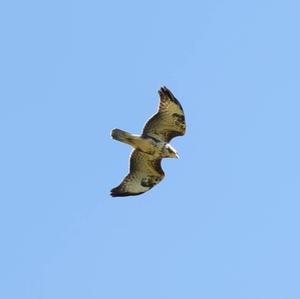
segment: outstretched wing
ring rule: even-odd
[[[151,155],[147,154],[135,149],[132,153],[130,158],[130,162],[129,173],[123,180],[120,185],[116,187],[111,190],[111,196],[115,197],[120,196],[129,196],[138,195],[147,191],[151,189],[155,185],[159,183],[164,177],[164,173],[161,167],[161,159],[154,159]]]
[[[169,89],[163,87],[159,90],[160,100],[159,108],[157,113],[152,116],[146,123],[143,130],[143,136],[152,136],[158,138],[163,141],[168,142],[173,138],[177,136],[181,136],[185,134],[186,129],[184,112],[182,107],[178,100],[174,96]]]

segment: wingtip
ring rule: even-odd
[[[121,195],[119,195],[114,193],[110,193],[111,198],[112,197],[117,197]]]
[[[175,97],[171,91],[166,86],[162,86],[159,90],[160,91],[158,91],[160,95],[165,95],[171,98],[175,98]]]
[[[116,187],[110,190],[110,194],[112,197],[116,197],[120,195],[117,195],[121,193],[119,187]]]
[[[145,193],[143,192],[136,193],[124,192],[119,192],[111,191],[111,194],[110,192],[111,197],[124,197],[131,196],[135,196]]]
[[[162,86],[159,90],[158,92],[160,97],[164,97],[162,96],[168,97],[171,101],[175,102],[183,111],[183,109],[180,103],[176,98],[172,92],[165,86]]]
[[[121,187],[120,189],[120,186],[118,186],[116,187],[112,189],[111,188],[110,195],[113,197],[120,197],[135,196],[145,193],[145,192],[132,193],[127,191],[123,191]]]
[[[163,87],[162,85],[158,91],[159,93],[163,93],[170,92],[170,91],[164,84]]]

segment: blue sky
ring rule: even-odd
[[[1,139],[0,158],[0,230],[1,236],[0,259],[0,298],[11,299],[147,298],[263,299],[300,298],[300,218],[300,143],[299,139],[300,81],[300,5],[298,1],[12,1],[0,4],[1,45],[0,132]],[[168,86],[184,106],[187,123],[187,135],[171,142],[180,154],[181,160],[169,159],[162,163],[167,176],[161,184],[139,197],[111,198],[108,191],[118,184],[127,171],[129,146],[110,140],[110,130],[115,127],[136,133],[140,132],[146,119],[155,111],[158,103],[157,91],[162,84]]]

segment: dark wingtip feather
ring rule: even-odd
[[[167,97],[172,101],[178,105],[181,109],[182,111],[183,109],[180,103],[175,97],[171,91],[165,86],[162,86],[158,92],[160,96],[165,96]]]
[[[134,193],[123,191],[120,185],[110,190],[111,194],[109,194],[113,197],[119,197],[134,196],[142,194],[143,192]]]
[[[111,192],[110,196],[111,195],[113,197],[119,197],[134,196],[139,195],[145,192],[134,193],[126,192],[114,191],[114,189],[112,189]]]
[[[162,86],[159,91],[160,94],[164,94],[170,97],[171,98],[175,98],[175,97],[172,93],[166,86]]]

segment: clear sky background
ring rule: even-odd
[[[0,185],[0,297],[7,299],[76,299],[89,298],[118,299],[169,299],[190,298],[221,299],[300,299],[300,141],[299,137],[300,125],[300,1],[213,1],[4,1],[0,6],[1,49],[0,130]],[[157,91],[162,84],[168,86],[184,106],[187,124],[187,135],[172,142],[182,158],[163,160],[166,179],[146,194],[137,197],[111,198],[108,191],[117,185],[126,173],[130,147],[110,139],[110,130],[116,127],[139,133],[146,119],[157,110],[158,99]]]

